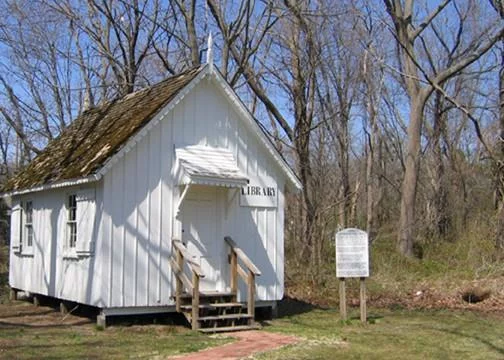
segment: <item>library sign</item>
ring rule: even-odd
[[[265,207],[276,208],[278,201],[278,192],[276,184],[258,185],[252,183],[245,187],[242,187],[240,193],[240,206],[247,207]]]

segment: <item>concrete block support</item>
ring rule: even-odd
[[[67,314],[68,312],[68,308],[65,302],[60,302],[59,306],[60,310],[60,313],[63,314]]]
[[[103,328],[107,327],[106,326],[106,315],[102,313],[100,313],[97,317],[97,326]]]
[[[271,315],[273,319],[278,318],[278,302],[276,301],[274,301],[272,306],[271,307]]]
[[[9,299],[10,301],[14,301],[17,300],[17,289],[11,288],[9,294]]]

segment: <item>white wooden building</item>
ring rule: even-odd
[[[13,289],[102,308],[102,318],[110,315],[189,310],[194,328],[199,326],[194,319],[202,316],[192,310],[213,294],[232,295],[224,301],[245,303],[254,297],[256,306],[271,306],[284,295],[284,199],[286,187],[296,192],[301,186],[298,179],[245,106],[211,62],[129,95],[124,98],[84,112],[25,169],[4,186],[3,195],[9,198],[12,206],[9,284]],[[172,267],[183,262],[185,276]],[[198,281],[198,299],[194,299],[194,278]],[[255,280],[252,290],[242,278]],[[249,304],[248,314],[254,314]],[[225,242],[226,235],[233,241]]]

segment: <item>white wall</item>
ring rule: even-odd
[[[100,278],[95,268],[95,258],[86,256],[77,259],[74,252],[68,252],[66,235],[67,217],[66,202],[69,194],[92,194],[92,208],[86,206],[87,201],[78,201],[78,217],[87,221],[78,223],[78,247],[81,251],[94,245],[86,242],[96,238],[97,232],[96,224],[99,220],[91,212],[95,213],[95,201],[101,203],[101,187],[99,183],[91,186],[78,186],[41,192],[15,197],[13,201],[13,208],[17,209],[21,202],[32,201],[33,207],[33,222],[34,238],[32,247],[27,247],[24,234],[22,240],[22,251],[18,252],[11,249],[10,256],[9,283],[11,287],[31,292],[84,303],[105,304],[97,291],[93,294],[91,284],[98,284]],[[20,213],[16,210],[12,217],[11,238],[11,247],[15,246],[19,238],[19,219]],[[80,213],[84,210],[90,210],[84,214]]]
[[[37,249],[32,258],[11,255],[11,286],[18,288],[102,307],[172,305],[172,273],[168,265],[172,234],[180,236],[180,222],[172,220],[180,191],[173,181],[174,147],[196,144],[227,148],[234,154],[240,169],[255,182],[276,183],[278,187],[278,208],[261,208],[239,207],[239,196],[234,197],[220,225],[224,233],[231,236],[247,253],[263,273],[257,279],[258,287],[257,296],[258,300],[277,300],[283,298],[284,265],[283,261],[284,187],[286,180],[278,166],[260,143],[255,133],[247,127],[214,80],[204,79],[135,146],[108,171],[101,182],[96,184],[96,216],[93,229],[95,252],[93,257],[67,261],[61,257],[66,217],[64,206],[66,190],[56,190],[33,194]],[[51,265],[51,257],[54,253],[57,258],[56,265]],[[58,236],[53,235],[58,228]],[[26,272],[34,276],[25,276]]]

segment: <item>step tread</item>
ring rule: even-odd
[[[245,305],[241,303],[237,303],[232,302],[228,303],[219,303],[201,304],[199,305],[199,309],[208,309],[225,308],[229,308],[244,307]],[[183,310],[192,310],[192,305],[182,305],[181,308]]]
[[[219,307],[231,307],[229,308],[236,307],[245,307],[245,304],[244,304],[237,302],[229,302],[227,303],[212,303],[207,305],[209,305],[216,308]]]
[[[234,296],[234,294],[229,292],[208,291],[207,291],[203,292],[200,292],[200,298],[220,297],[229,297]],[[182,295],[181,293],[181,298],[185,299],[192,298],[192,294],[187,293],[183,293]],[[173,296],[174,299],[177,296]]]
[[[248,319],[252,318],[252,316],[248,314],[224,314],[226,315],[207,316],[198,318],[199,321],[222,320],[243,319]]]
[[[207,328],[203,328],[197,329],[201,332],[206,333],[227,332],[239,331],[252,330],[256,330],[261,328],[262,327],[258,324],[254,324],[250,325],[241,325],[237,326],[221,327]]]

